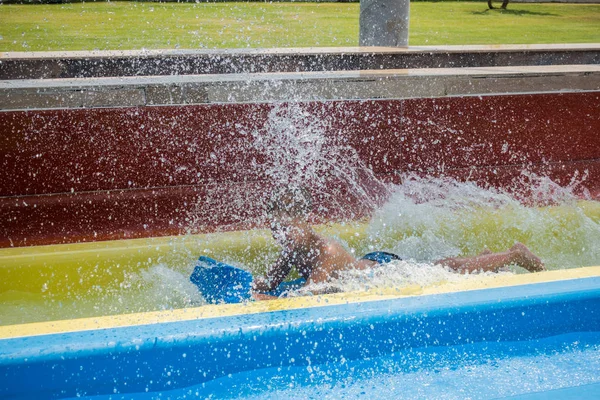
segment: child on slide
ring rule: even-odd
[[[384,252],[370,253],[359,259],[350,254],[342,245],[334,240],[318,235],[307,222],[306,217],[311,208],[311,200],[308,192],[301,189],[285,189],[275,195],[269,206],[272,235],[281,248],[281,254],[275,263],[268,268],[265,276],[255,278],[252,284],[253,296],[258,301],[275,297],[264,293],[276,288],[284,281],[294,265],[300,275],[307,280],[305,284],[324,283],[337,278],[340,271],[355,269],[366,269],[401,258],[393,254]],[[496,272],[500,268],[514,263],[532,272],[545,270],[544,264],[524,244],[518,243],[505,252],[493,253],[489,251],[473,257],[459,257],[442,259],[436,262],[458,272],[491,271]]]

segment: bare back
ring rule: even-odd
[[[307,280],[306,284],[317,283],[323,283],[339,277],[338,272],[351,269],[363,269],[371,267],[377,263],[367,260],[358,260],[339,243],[334,240],[325,238],[316,233],[305,221],[293,220],[281,225],[273,233],[276,240],[282,247],[282,251],[276,262],[269,267],[264,278],[257,278],[254,282],[254,289],[265,291],[273,290],[287,277],[293,266],[297,269],[298,273]]]
[[[291,250],[294,254],[295,265],[301,275],[307,279],[307,284],[325,282],[332,278],[338,278],[338,272],[351,269],[364,269],[377,264],[372,261],[366,260],[358,260],[339,243],[334,240],[325,238],[311,231],[308,239],[306,243]]]

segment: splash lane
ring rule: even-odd
[[[0,325],[106,315],[196,306],[204,302],[197,289],[190,282],[189,277],[200,254],[251,270],[259,275],[278,256],[278,249],[269,232],[264,229],[196,235],[191,235],[0,249]],[[600,203],[592,201],[580,201],[560,193],[556,200],[564,204],[544,207],[528,207],[503,194],[484,190],[472,185],[424,180],[405,182],[387,204],[379,210],[370,223],[348,222],[314,227],[320,234],[337,239],[357,254],[364,254],[376,248],[389,249],[408,259],[429,261],[457,254],[477,254],[484,247],[501,252],[517,240],[525,242],[553,269],[594,264],[600,256],[596,243],[600,240]],[[375,282],[373,277],[359,277],[358,283],[365,280],[372,287],[381,287],[415,285],[426,286],[435,282],[452,281],[457,275],[450,276],[419,266],[407,271],[386,269],[386,275]],[[431,196],[436,189],[442,195],[427,201],[411,198],[416,193]],[[360,290],[362,285],[351,284],[344,291]],[[406,280],[410,276],[424,276],[421,280]]]
[[[188,279],[200,254],[248,269],[258,274],[278,257],[278,249],[269,232],[264,230],[232,232],[42,246],[32,246],[0,249],[0,325],[5,325],[187,307],[203,304],[203,299]],[[525,242],[553,269],[594,264],[600,256],[596,243],[600,240],[600,203],[592,201],[578,201],[561,193],[556,200],[565,204],[542,207],[528,207],[501,193],[490,192],[467,184],[450,185],[443,181],[406,181],[385,206],[381,208],[369,223],[346,223],[315,226],[317,232],[340,241],[357,254],[364,254],[376,248],[389,249],[408,259],[429,261],[457,254],[476,254],[485,247],[501,252],[517,240]],[[358,281],[374,287],[407,286],[426,286],[436,282],[452,282],[459,274],[440,274],[439,270],[413,266],[408,271],[387,269],[379,281],[373,276],[358,277]],[[415,193],[431,195],[436,189],[442,195],[427,201],[411,198]],[[365,284],[356,285],[352,278],[349,286],[339,288],[345,291],[362,290]],[[425,279],[406,280],[407,275]]]
[[[416,374],[422,376],[440,369],[457,371],[485,367],[493,359],[499,363],[551,357],[549,362],[560,363],[570,375],[550,383],[531,383],[526,386],[505,388],[491,387],[477,393],[480,398],[496,398],[527,394],[545,398],[559,388],[575,395],[600,393],[600,382],[592,364],[592,375],[583,367],[574,369],[561,359],[576,351],[578,357],[597,359],[600,348],[600,266],[570,270],[504,277],[487,277],[462,285],[420,289],[408,288],[386,293],[341,294],[240,305],[207,306],[197,309],[5,327],[0,328],[0,369],[5,379],[2,384],[3,395],[15,398],[42,397],[51,398],[102,396],[114,398],[152,398],[159,395],[205,397],[209,395],[244,397],[267,395],[278,389],[289,397],[299,393],[334,393],[347,390],[343,376],[347,375],[372,388],[361,387],[364,394],[377,396],[382,384],[372,384],[378,377],[398,386]],[[462,391],[451,392],[444,386],[435,389],[441,394],[461,396]],[[409,387],[402,391],[407,399],[419,394]],[[469,383],[464,375],[457,386]]]

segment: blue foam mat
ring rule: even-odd
[[[207,302],[212,303],[239,303],[250,299],[252,291],[251,287],[253,278],[251,273],[247,271],[215,260],[205,256],[201,256],[189,280],[196,285]],[[275,290],[260,293],[272,296],[279,297],[292,290],[296,290],[304,285],[307,279],[299,278],[295,280],[281,283]]]

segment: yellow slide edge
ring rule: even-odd
[[[379,288],[366,291],[279,299],[238,304],[207,305],[198,307],[172,310],[64,320],[4,326],[0,326],[0,339],[104,329],[213,318],[286,310],[393,299],[405,297],[418,296],[466,291],[506,287],[600,276],[600,266],[592,266],[527,274],[509,275],[485,275],[454,283],[446,283],[425,287],[415,285],[395,288]]]

